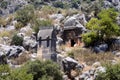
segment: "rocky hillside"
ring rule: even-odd
[[[5,15],[13,13],[18,10],[22,7],[26,5],[31,4],[35,6],[36,8],[40,8],[43,6],[41,5],[46,5],[53,6],[59,8],[73,8],[78,9],[83,11],[87,11],[90,12],[96,10],[94,9],[98,10],[104,8],[114,8],[119,11],[120,11],[120,1],[118,0],[1,0],[0,3],[0,15]]]
[[[76,66],[72,70],[76,68],[76,67],[83,71],[82,72],[82,73],[75,77],[78,78],[82,77],[83,80],[94,80],[93,75],[94,75],[96,79],[96,74],[97,68],[93,69],[91,67],[96,61],[100,68],[98,71],[102,69],[103,73],[105,70],[101,63],[106,62],[111,62],[115,60],[116,60],[116,55],[118,60],[120,53],[120,0],[0,0],[0,64],[9,64],[10,68],[16,68],[20,67],[25,63],[28,61],[33,61],[37,59],[43,59],[43,55],[47,60],[48,56],[50,59],[51,57],[56,58],[56,57],[59,59],[53,59],[53,60],[58,62],[59,65],[63,67],[62,62],[62,61],[66,60],[75,62]],[[62,71],[69,77],[69,79],[72,72],[68,72]],[[55,44],[55,48],[51,47],[52,43]],[[87,75],[83,73],[87,70]],[[46,46],[47,44],[47,47],[41,46],[41,44]],[[90,67],[90,69],[86,70],[87,67]],[[41,80],[49,80],[44,78]],[[45,41],[46,43],[42,43],[40,42]],[[118,61],[114,62],[118,64]],[[50,42],[49,41],[49,40],[54,40]],[[43,75],[41,76],[45,77],[48,75],[44,76]],[[49,50],[54,50],[53,52]],[[38,72],[38,76],[40,72]],[[42,54],[45,53],[47,54]],[[99,53],[101,54],[96,54]],[[72,67],[71,63],[70,64]],[[0,78],[1,80],[1,75]]]

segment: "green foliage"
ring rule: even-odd
[[[33,80],[33,78],[32,74],[28,74],[26,71],[26,69],[19,68],[15,69],[11,70],[13,69],[10,69],[8,65],[0,65],[0,80]]]
[[[25,65],[23,67],[14,69],[10,69],[8,65],[0,65],[0,80],[62,80],[62,75],[57,64],[56,64],[51,61],[47,61],[43,62],[39,61],[35,61],[33,62],[29,62]]]
[[[38,33],[40,27],[47,27],[45,26],[49,27],[52,26],[52,21],[50,20],[35,20],[34,23],[33,28],[36,33]]]
[[[86,44],[90,44],[96,42],[94,41],[106,40],[111,38],[115,36],[118,36],[120,34],[119,30],[120,32],[120,28],[116,23],[116,18],[118,14],[117,15],[117,11],[116,13],[113,9],[110,9],[106,10],[102,10],[98,15],[98,20],[97,18],[93,18],[88,22],[86,26],[88,27],[86,28],[92,31],[92,32],[93,33],[89,32],[83,35],[83,40]]]
[[[10,75],[8,76],[10,80],[33,80],[33,78],[32,74],[28,73],[30,74],[27,73],[25,69],[19,68],[21,69],[16,69],[11,71]]]
[[[0,4],[1,4],[0,7],[6,9],[8,4],[8,2],[6,1],[2,1]]]
[[[33,61],[35,62],[30,62],[26,64],[28,72],[28,73],[32,73],[34,79],[32,80],[62,80],[62,76],[60,71],[58,65],[57,65],[54,63],[50,61],[40,62],[42,61]]]
[[[7,65],[0,65],[0,80],[5,78],[7,75],[8,77],[8,75],[10,71],[9,66]],[[7,73],[6,74],[6,75],[3,74]]]
[[[18,36],[15,34],[12,39],[12,40],[11,44],[14,45],[18,45],[22,46],[23,40],[23,38]]]
[[[74,52],[70,51],[72,52],[69,52],[67,53],[69,57],[75,58],[74,57]]]
[[[107,64],[106,67],[106,72],[104,73],[99,73],[99,74],[96,79],[97,80],[120,80],[120,64],[113,65],[109,64]]]
[[[54,2],[53,5],[54,7],[59,8],[65,8],[66,7],[66,3],[64,3],[61,1],[56,1],[58,2]]]
[[[41,3],[42,5],[43,3],[43,1],[41,0],[28,0],[28,2],[32,4],[35,8],[39,8]]]
[[[72,6],[72,8],[77,8],[75,9],[79,8],[79,4],[81,3],[80,0],[72,0],[71,4]]]
[[[32,5],[28,5],[26,6],[22,9],[18,11],[17,11],[16,15],[15,19],[16,18],[19,23],[20,21],[23,25],[27,25],[26,24],[34,19],[34,7]]]
[[[97,34],[95,33],[97,32],[89,32],[87,33],[82,35],[83,42],[84,42],[86,46],[94,45],[92,43],[96,42],[98,38]]]
[[[52,25],[52,21],[50,20],[39,20],[39,23],[37,23],[41,26],[51,26]]]

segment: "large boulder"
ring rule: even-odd
[[[64,22],[64,26],[76,26],[76,24],[79,24],[77,23],[82,24],[83,24],[83,25],[87,23],[86,19],[84,14],[75,14],[77,15],[69,16],[67,17]]]
[[[17,36],[20,37],[24,38],[25,37],[25,33],[17,33]]]
[[[61,21],[60,20],[64,19],[64,16],[61,14],[53,14],[49,16],[51,19],[57,20]]]
[[[26,50],[21,46],[10,46],[10,48],[6,55],[9,57],[7,58],[16,57],[17,57],[21,55],[20,53],[21,53]]]
[[[32,37],[25,36],[23,41],[23,45],[26,50],[34,50],[35,53],[37,50],[37,46],[38,44],[36,40],[31,38]]]
[[[120,57],[120,52],[118,52],[114,55],[117,57]]]
[[[28,24],[28,25],[20,29],[20,33],[27,33],[31,32],[32,34],[32,31],[31,24]]]
[[[3,54],[5,55],[9,58],[13,57],[17,57],[20,56],[23,51],[25,51],[25,49],[21,46],[12,46],[4,45],[0,44],[0,47],[1,55],[4,55],[1,53],[5,53]]]
[[[92,67],[95,68],[102,66],[101,65],[101,63],[100,62],[97,62],[93,63]]]
[[[97,53],[102,52],[104,52],[108,50],[108,44],[101,44],[96,46],[95,46],[93,50],[93,51]]]
[[[103,4],[104,6],[104,8],[108,8],[112,7],[112,3],[108,1],[105,0]]]
[[[15,30],[15,26],[7,25],[5,29],[8,31],[10,31]]]
[[[120,0],[112,0],[112,3],[118,5],[120,2]]]

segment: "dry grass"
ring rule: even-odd
[[[1,31],[0,33],[0,37],[9,37],[11,35],[10,32],[11,31]]]
[[[10,38],[16,33],[18,32],[15,30],[10,31],[2,30],[4,31],[0,31],[0,37],[10,37]]]
[[[110,60],[113,60],[114,59],[114,55],[113,54],[109,52],[103,53],[97,53],[99,54],[94,53],[90,50],[86,49],[82,49],[78,48],[77,49],[73,49],[72,52],[74,55],[75,59],[76,59],[80,62],[84,62],[88,65],[92,65],[93,63],[97,61],[102,62],[106,62]]]
[[[20,65],[28,61],[29,60],[30,60],[29,54],[27,53],[23,53],[23,54],[19,56],[19,57],[12,60],[12,63],[16,65]]]
[[[4,17],[0,17],[0,23],[4,28],[7,24],[7,22],[5,18]]]
[[[65,45],[61,45],[59,48],[60,51],[65,51],[65,47],[67,47]]]

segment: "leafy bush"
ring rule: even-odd
[[[72,3],[72,8],[77,8],[75,9],[79,8],[80,0],[72,0],[71,5]]]
[[[19,68],[11,70],[8,65],[0,65],[0,80],[33,80],[33,78],[32,74],[28,74],[26,71],[26,69]]]
[[[30,62],[26,64],[28,72],[28,73],[32,73],[34,79],[32,80],[62,80],[62,76],[60,71],[58,65],[57,65],[54,63],[50,61],[40,62],[42,61],[33,61],[35,62]]]
[[[20,22],[24,25],[25,25],[29,22],[34,19],[34,7],[32,5],[28,5],[26,6],[22,9],[17,11],[16,15],[15,19],[16,18],[18,22]]]
[[[18,45],[22,46],[23,42],[23,38],[18,36],[15,34],[12,39],[12,40],[11,44],[14,45]]]
[[[96,41],[102,42],[107,40],[113,37],[114,35],[114,37],[120,35],[120,31],[119,33],[120,29],[120,28],[116,23],[116,18],[118,14],[116,14],[118,13],[114,11],[116,10],[110,9],[106,10],[102,10],[98,15],[98,18],[93,18],[88,22],[86,26],[88,27],[86,28],[92,31],[84,34],[83,35],[83,42],[84,40],[85,44],[90,45],[90,44],[94,44],[95,40]]]
[[[8,79],[13,80],[33,80],[33,77],[31,73],[27,73],[27,70],[25,69],[19,68],[21,69],[17,68],[19,69],[15,69],[11,71],[9,77],[8,75]]]
[[[65,8],[65,6],[66,4],[61,1],[56,1],[58,2],[54,2],[53,5],[54,7],[59,8]]]
[[[111,64],[107,64],[106,67],[106,72],[104,73],[99,73],[99,74],[95,80],[120,80],[120,64],[113,65]]]
[[[50,6],[45,6],[41,8],[41,12],[42,11],[44,15],[41,17],[48,15],[48,14],[52,14],[57,12],[57,8]]]
[[[86,46],[94,45],[92,44],[97,41],[98,37],[96,33],[94,32],[88,32],[90,33],[86,33],[82,35],[83,42],[84,42]]]
[[[33,28],[36,33],[38,33],[40,27],[48,27],[52,26],[52,21],[50,20],[35,20],[34,23]]]

